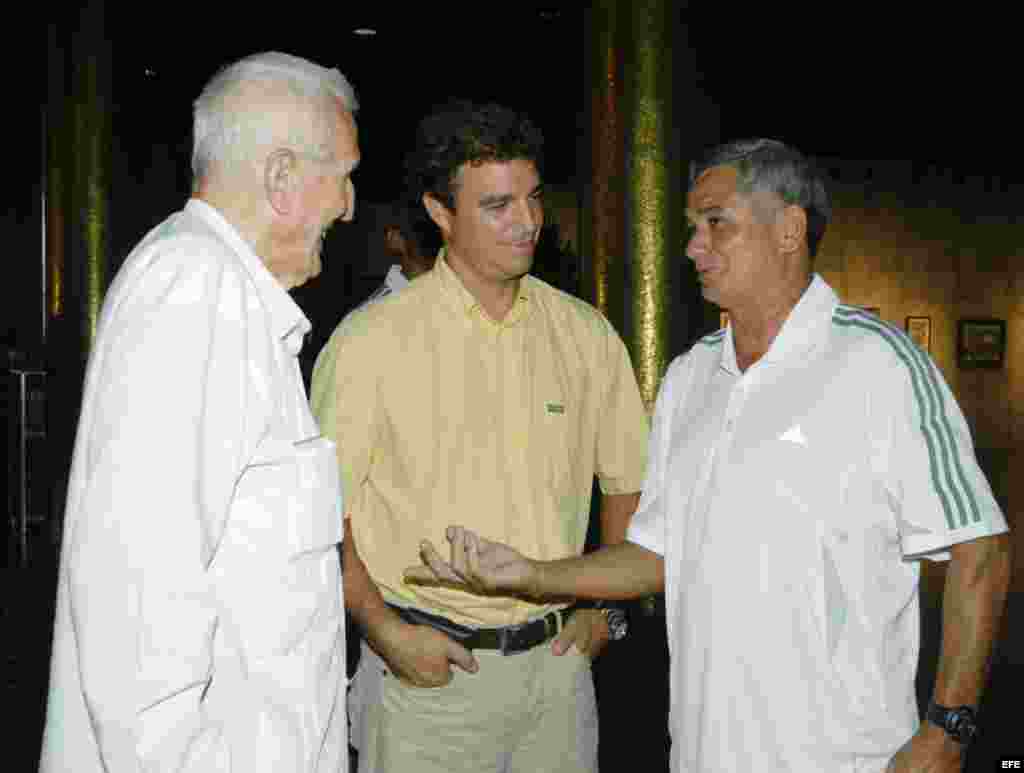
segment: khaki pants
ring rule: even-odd
[[[388,671],[386,665],[364,642],[360,664],[352,685],[349,700],[353,744],[359,751],[359,773],[596,773],[598,730],[595,695],[589,660],[573,648],[563,656],[552,656],[548,642],[521,654],[506,656],[490,651],[474,651],[480,666],[478,673],[470,675],[453,666],[453,681],[441,688],[415,688],[402,683]]]

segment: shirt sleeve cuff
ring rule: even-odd
[[[600,489],[603,495],[609,495],[613,496],[618,495],[640,493],[644,482],[642,476],[635,479],[618,478],[610,479],[599,478],[599,483]]]
[[[981,537],[997,535],[1008,531],[1007,526],[982,522],[953,531],[933,533],[925,533],[903,536],[902,541],[902,551],[905,559],[926,559],[934,561],[949,561],[950,554],[948,548],[954,545],[970,541]]]

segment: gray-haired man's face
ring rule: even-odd
[[[327,231],[337,220],[350,221],[354,216],[356,197],[351,175],[360,159],[357,129],[353,116],[338,101],[338,131],[335,139],[334,160],[326,163],[303,158],[299,180],[291,238],[281,245],[274,259],[274,272],[288,277],[287,286],[294,287],[319,274],[321,270],[321,248]]]
[[[772,202],[759,199],[772,194],[744,194],[737,190],[738,172],[730,166],[717,166],[707,170],[696,180],[687,197],[687,216],[692,232],[687,248],[687,254],[694,262],[705,299],[727,309],[753,300],[774,281],[776,248],[774,220],[770,211]]]

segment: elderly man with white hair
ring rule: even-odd
[[[132,771],[337,771],[347,769],[343,603],[338,548],[343,533],[334,445],[322,437],[308,408],[297,357],[310,324],[287,291],[319,273],[322,236],[333,221],[351,219],[356,198],[350,175],[359,160],[352,89],[340,73],[285,54],[267,53],[240,60],[214,75],[195,103],[194,192],[188,204],[149,233],[128,257],[108,292],[86,381],[66,509],[50,687],[40,770],[85,773]]]

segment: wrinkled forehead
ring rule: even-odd
[[[738,194],[739,172],[735,167],[726,165],[708,168],[694,182],[687,195],[687,209],[699,210],[714,206],[719,207],[724,206],[726,202],[732,199]]]
[[[687,197],[686,217],[691,223],[703,215],[727,209],[750,209],[763,219],[767,218],[776,213],[783,203],[777,195],[768,191],[746,191],[741,189],[741,176],[738,169],[731,165],[722,165],[709,168],[696,179]]]
[[[346,109],[340,99],[335,99],[335,106],[338,111],[336,146],[335,151],[337,155],[337,160],[351,169],[357,165],[361,157],[358,142],[358,129],[354,115]]]

